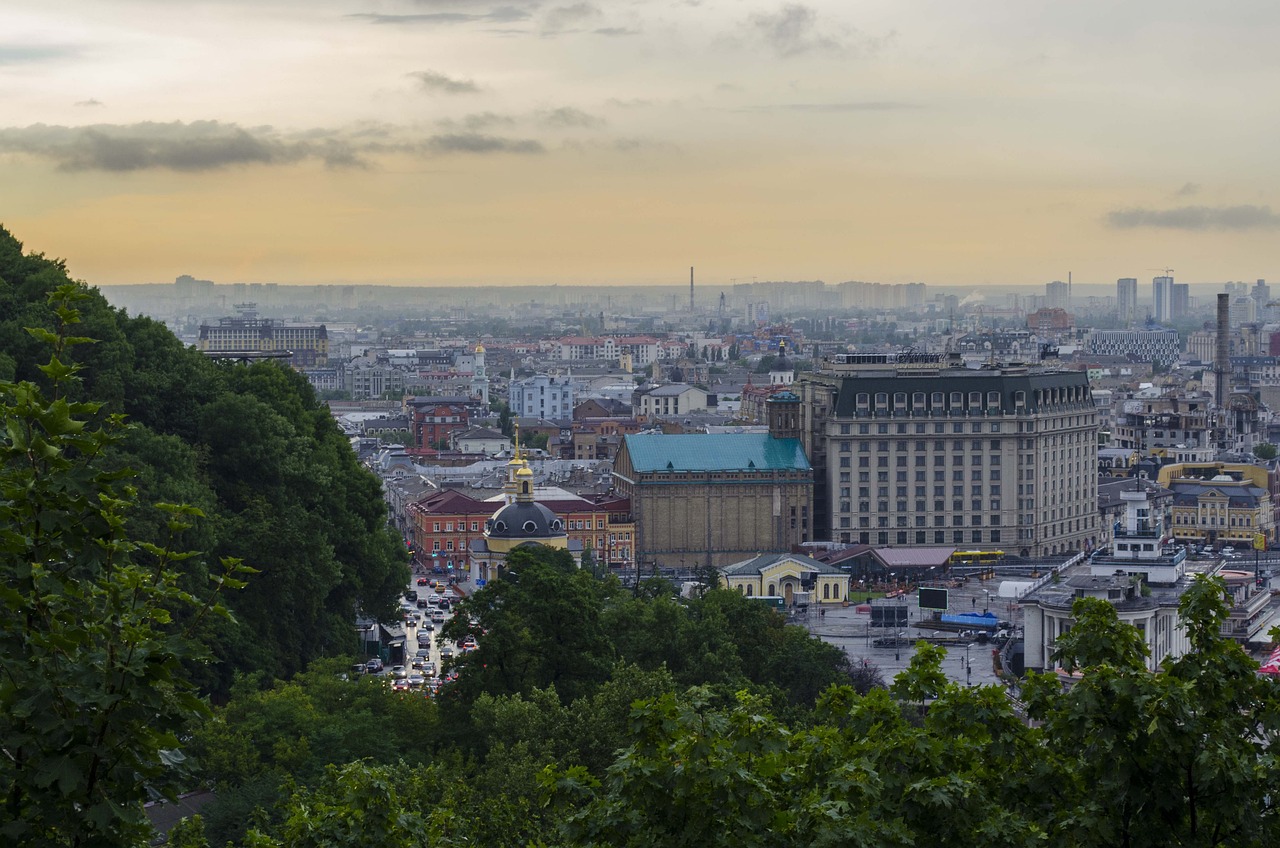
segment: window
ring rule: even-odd
[[[907,537],[908,535],[906,531],[899,531],[896,535],[897,543],[901,545],[907,545]]]
[[[953,533],[953,543],[959,545],[964,543],[964,535],[963,530],[954,530]]]
[[[982,543],[982,530],[973,530],[971,534],[971,541],[974,543]]]
[[[441,529],[441,522],[433,522],[433,532],[439,533]]]
[[[945,541],[945,531],[934,531],[934,544],[943,544]]]

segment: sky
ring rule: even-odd
[[[935,285],[1036,285],[1068,276],[1086,284],[1155,276],[1168,267],[1184,283],[1280,277],[1280,176],[1275,149],[1280,120],[1280,5],[1270,0],[1209,4],[1200,0],[838,1],[677,0],[18,0],[0,5],[0,221],[31,249],[66,259],[74,276],[98,284],[169,282],[182,273],[220,282],[431,284],[682,283],[692,265],[707,284],[768,280],[923,282]]]

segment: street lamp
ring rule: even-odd
[[[971,686],[971,681],[972,667],[970,657],[970,650],[973,646],[973,643],[967,643],[965,647],[965,660],[966,682],[966,686]]]
[[[989,611],[989,599],[990,591],[986,589],[983,589],[984,595],[984,614]]]

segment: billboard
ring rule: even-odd
[[[870,626],[881,627],[904,627],[909,625],[909,609],[907,605],[903,604],[884,605],[880,604],[872,604]]]
[[[949,609],[948,596],[948,590],[944,588],[929,588],[921,587],[918,591],[918,595],[919,605],[921,609],[943,610]]]

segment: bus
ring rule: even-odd
[[[973,550],[959,551],[953,553],[949,560],[949,564],[970,566],[995,564],[1004,558],[1006,552],[999,550]]]

